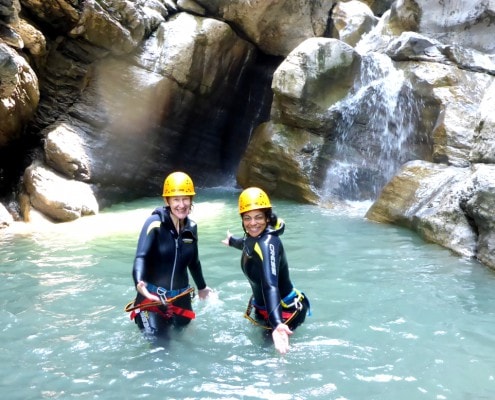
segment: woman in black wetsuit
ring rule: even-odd
[[[279,236],[283,234],[285,227],[284,222],[273,214],[269,198],[264,191],[258,188],[252,187],[244,190],[239,197],[239,210],[245,235],[241,238],[235,237],[228,231],[227,236],[222,242],[227,245],[242,250],[241,267],[250,284],[253,293],[245,316],[256,323],[250,316],[251,309],[254,308],[256,320],[263,322],[267,328],[271,330],[274,344],[277,350],[282,354],[287,352],[289,348],[289,337],[294,329],[304,321],[310,306],[308,300],[305,295],[294,287],[290,279],[288,265],[283,245]]]
[[[199,299],[207,298],[211,290],[206,284],[198,254],[197,226],[188,216],[191,210],[192,200],[195,194],[193,182],[189,176],[182,172],[174,172],[165,179],[163,189],[163,196],[166,206],[156,208],[144,223],[138,241],[132,274],[137,293],[132,309],[131,316],[140,328],[150,335],[161,336],[170,325],[185,326],[195,317],[191,303],[191,293],[193,289],[189,286],[188,269],[197,287]]]

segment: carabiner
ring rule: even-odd
[[[166,289],[162,287],[158,287],[157,290],[157,294],[161,301],[163,305],[167,305],[167,297],[166,295],[167,291]]]

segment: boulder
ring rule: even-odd
[[[24,184],[26,192],[29,197],[30,205],[56,222],[65,222],[74,220],[86,215],[90,215],[98,213],[99,207],[96,199],[90,186],[85,183],[68,179],[53,171],[36,163],[34,163],[26,169],[24,175]],[[30,219],[25,214],[24,219]]]
[[[303,129],[308,129],[321,132],[326,130],[332,125],[333,115],[328,111],[332,106],[347,96],[354,83],[355,77],[358,72],[361,59],[351,46],[337,39],[313,38],[305,41],[295,48],[280,65],[274,73],[272,85],[273,97],[271,116],[273,122],[280,123]]]
[[[284,198],[291,199],[305,203],[316,203],[318,199],[317,191],[312,184],[312,177],[317,164],[317,155],[323,143],[323,138],[298,128],[291,128],[281,124],[269,123],[261,124],[256,130],[240,163],[237,174],[237,180],[242,187],[255,186],[261,187],[269,193]]]
[[[480,118],[480,108],[489,89],[493,83],[495,78],[491,75],[463,70],[452,65],[440,63],[410,62],[400,64],[410,82],[415,96],[419,101],[419,108],[422,114],[421,119],[430,132],[428,136],[433,148],[432,161],[449,164],[460,167],[466,167],[476,161],[473,157],[473,146],[475,142],[475,135],[482,125]]]
[[[66,177],[83,181],[90,181],[91,175],[88,151],[84,146],[82,139],[83,133],[75,127],[62,122],[50,127],[50,131],[45,136],[44,147],[46,164],[62,174]]]
[[[412,229],[427,241],[441,245],[463,256],[475,257],[488,266],[495,268],[495,253],[494,238],[495,218],[492,213],[495,206],[495,169],[493,165],[476,164],[471,167],[463,168],[422,161],[413,161],[406,164],[383,189],[379,197],[366,213],[367,218],[376,222],[396,224]]]
[[[363,2],[355,0],[344,2],[338,2],[332,11],[332,16],[335,29],[337,31],[335,37],[352,46],[357,44],[364,34],[368,33],[377,24],[378,20],[374,15],[372,10]]]
[[[473,142],[469,157],[472,162],[477,163],[481,162],[495,164],[495,115],[494,111],[495,97],[495,81],[492,81],[490,85],[486,90],[481,100],[476,121],[476,125],[474,129]]]
[[[464,207],[467,214],[472,220],[478,235],[477,251],[476,256],[481,262],[495,269],[495,216],[494,212],[495,208],[495,165],[478,164],[473,167],[472,181],[475,189],[473,196],[466,201]]]
[[[40,96],[37,76],[27,61],[8,46],[0,42],[0,100],[0,142],[0,146],[4,146],[15,139],[18,139],[23,133],[23,129],[31,119],[38,105]]]
[[[428,0],[399,0],[392,6],[392,19],[396,25],[402,27],[403,31],[415,31],[431,38],[437,39],[445,44],[454,43],[460,46],[471,48],[490,54],[495,53],[495,43],[493,39],[495,32],[495,4],[491,1],[483,1],[435,2]]]
[[[209,15],[227,21],[240,31],[264,53],[277,56],[286,56],[296,47],[306,39],[325,36],[330,12],[336,1],[293,0],[277,1],[255,0],[195,0],[206,9]]]

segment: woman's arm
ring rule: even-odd
[[[266,308],[268,313],[269,323],[274,330],[278,325],[283,323],[281,304],[280,303],[281,298],[278,285],[279,283],[279,265],[281,244],[280,239],[276,236],[268,234],[263,237],[258,243],[261,250],[262,258],[262,266],[261,285]]]
[[[145,280],[146,276],[146,258],[155,240],[155,232],[157,232],[161,223],[158,216],[152,214],[145,222],[141,230],[138,240],[136,252],[133,267],[133,278],[136,285],[140,281]]]
[[[232,235],[230,231],[228,229],[227,233],[226,238],[221,241],[224,245],[236,248],[240,250],[242,250],[244,245],[244,238],[238,238]]]

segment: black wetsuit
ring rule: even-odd
[[[140,281],[147,282],[149,292],[155,292],[150,287],[160,287],[172,292],[189,287],[188,268],[199,291],[206,287],[198,254],[198,248],[197,227],[194,221],[186,217],[184,229],[178,234],[171,219],[169,207],[157,207],[147,219],[144,224],[139,237],[132,275],[135,285]],[[148,320],[152,333],[159,334],[161,330],[172,322],[176,325],[184,325],[190,322],[190,318],[175,316],[170,321],[166,321],[158,313],[148,312]],[[185,295],[178,298],[173,304],[184,309],[192,310],[190,295]],[[136,318],[136,323],[143,329],[143,322],[139,313]],[[139,292],[134,303],[138,305],[144,298]]]
[[[272,329],[284,321],[282,314],[281,300],[290,294],[294,288],[289,275],[289,269],[283,245],[279,235],[283,234],[286,225],[279,219],[276,228],[268,226],[260,236],[254,238],[246,234],[243,238],[237,238],[232,236],[229,240],[229,245],[238,249],[242,250],[241,267],[250,284],[253,294],[253,303],[260,308],[265,308],[268,314],[268,322]],[[309,304],[306,298],[303,302],[304,309],[299,314],[297,319],[293,320],[289,327],[294,328],[304,321]]]

